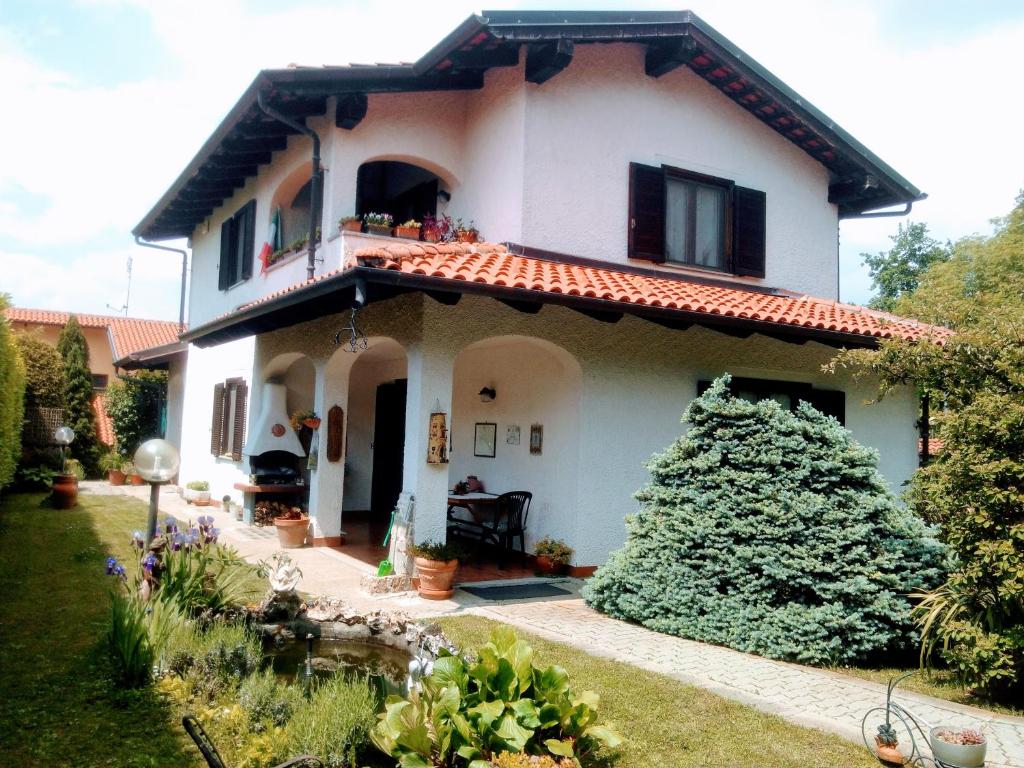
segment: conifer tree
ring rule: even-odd
[[[728,394],[729,377],[722,377],[688,407],[683,418],[692,425],[688,433],[648,463],[652,481],[637,494],[642,511],[627,519],[628,540],[589,581],[584,594],[589,604],[610,615],[640,623],[655,630],[782,659],[806,663],[849,663],[891,648],[909,645],[915,639],[907,593],[932,586],[941,579],[943,550],[925,524],[897,503],[877,469],[877,453],[856,443],[839,423],[802,403],[794,414],[772,401],[751,403]]]
[[[79,460],[88,475],[96,473],[99,451],[99,447],[95,424],[95,415],[92,404],[93,390],[87,342],[76,317],[71,314],[59,337],[57,347],[63,361],[65,380],[65,414],[64,423],[74,431],[76,437],[69,450],[70,455]]]

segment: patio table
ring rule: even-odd
[[[484,515],[482,514],[485,509],[492,512],[499,495],[482,492],[470,492],[463,494],[455,494],[450,491],[448,499],[448,518],[454,520],[458,520],[453,513],[453,507],[461,507],[467,510],[477,523],[482,522]]]

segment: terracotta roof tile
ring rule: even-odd
[[[501,244],[425,243],[398,243],[356,250],[353,255],[360,265],[446,280],[476,282],[494,286],[517,288],[541,293],[571,295],[636,305],[675,309],[692,313],[741,318],[759,322],[880,338],[935,339],[941,342],[952,334],[948,329],[842,302],[803,295],[755,291],[747,288],[700,283],[681,277],[631,273],[609,267],[584,266],[512,254]],[[297,291],[344,272],[338,269],[283,289],[240,307],[238,312]]]
[[[93,396],[92,405],[96,420],[97,435],[101,443],[108,446],[113,446],[115,438],[112,421],[106,411],[106,397],[104,393],[100,392],[96,392]]]
[[[114,344],[113,357],[118,360],[141,350],[173,343],[178,340],[179,328],[177,322],[75,313],[78,321],[84,328],[108,328]],[[71,313],[58,311],[11,307],[4,311],[8,321],[37,325],[56,325],[63,326]]]

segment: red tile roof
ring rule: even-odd
[[[429,243],[404,241],[355,251],[353,255],[360,265],[450,281],[459,281],[526,290],[544,294],[558,294],[685,311],[701,315],[741,318],[758,323],[796,327],[878,338],[931,339],[941,342],[953,333],[948,329],[837,301],[777,291],[759,291],[746,288],[696,282],[683,276],[639,274],[608,267],[585,266],[513,254],[500,244]],[[241,311],[303,289],[346,271],[340,268],[267,295],[237,309]]]
[[[96,420],[97,435],[101,443],[108,446],[114,445],[115,438],[112,421],[106,411],[106,397],[104,393],[100,392],[96,392],[93,396],[92,405]]]
[[[164,345],[178,340],[179,328],[177,322],[122,317],[74,313],[82,327],[91,328],[105,328],[109,330],[113,346],[113,359],[116,361],[141,350]],[[56,325],[63,326],[71,313],[58,311],[11,307],[4,311],[8,321],[35,325]]]

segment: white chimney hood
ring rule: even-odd
[[[263,385],[260,406],[261,410],[249,429],[243,453],[250,456],[255,456],[271,451],[285,451],[301,457],[306,456],[297,435],[290,425],[286,407],[287,390],[284,384],[268,382]]]

